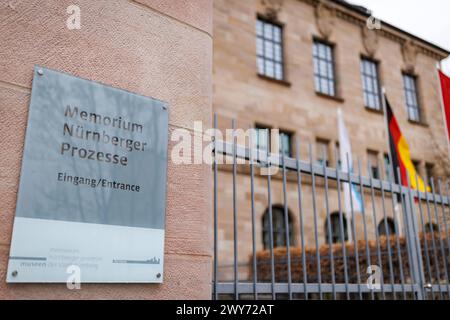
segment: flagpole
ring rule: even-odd
[[[448,148],[448,152],[450,158],[450,145],[449,128],[447,122],[446,114],[445,111],[445,107],[443,98],[442,85],[439,73],[440,69],[441,70],[439,61],[436,64],[436,74],[438,82],[439,99],[441,107],[442,114],[443,116],[444,125],[446,132],[445,132]]]
[[[383,85],[382,89],[382,103],[383,113],[387,138],[387,146],[389,162],[391,181],[395,182],[396,169],[394,168],[394,164],[392,158],[390,142],[390,133],[388,120],[387,116],[386,95],[386,90]],[[399,237],[403,235],[403,218],[399,220],[399,215],[397,215],[398,208],[398,202],[391,189],[391,196],[394,197],[395,205],[393,214],[397,216],[395,220],[399,223],[398,229],[399,233]],[[402,184],[400,180],[399,185],[401,189]]]
[[[339,156],[341,159],[341,163],[342,171],[346,171],[344,170],[350,168],[354,165],[352,164],[350,165],[347,160],[349,159],[348,153],[344,158],[343,149],[344,145],[342,140],[341,142],[341,129],[342,131],[341,125],[345,126],[342,112],[341,108],[338,108],[337,111],[338,133],[340,146],[339,151]],[[347,187],[347,193],[344,188],[344,194],[345,214],[346,221],[352,221],[351,211],[354,209],[347,208],[347,201],[354,201],[345,198],[347,197],[353,197],[351,178]],[[348,240],[351,244],[353,241],[352,233],[350,227],[352,223],[347,223],[347,230]],[[344,163],[347,163],[346,169],[344,167]],[[348,177],[351,177],[351,173],[350,171]],[[336,170],[340,170],[338,167]]]

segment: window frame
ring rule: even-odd
[[[341,244],[345,243],[349,240],[348,227],[348,222],[346,217],[344,213],[334,212],[328,215],[325,219],[325,238],[326,244],[330,244],[330,239],[332,244]],[[343,228],[344,234],[344,242],[339,241],[342,240],[341,236],[340,223],[340,219],[342,215]],[[330,226],[331,234],[330,236],[329,232],[328,225],[328,220],[331,224]],[[337,234],[334,233],[336,230]]]
[[[282,247],[286,247],[286,232],[285,225],[284,207],[280,205],[272,205],[272,232],[273,248]],[[269,211],[269,207],[267,207],[264,212],[261,219],[262,227],[261,229],[262,233],[262,239],[264,251],[270,248],[270,230]],[[288,208],[288,221],[289,237],[289,241],[291,245],[295,245],[294,227],[291,213]]]
[[[259,156],[259,152],[264,151],[266,155],[267,153],[267,152],[271,153],[271,138],[270,140],[271,127],[260,123],[256,123],[254,126],[255,131],[256,135],[256,141],[255,139],[257,153]],[[264,149],[264,150],[260,148],[261,144],[260,143],[260,135],[259,131],[264,131],[262,130],[267,130],[266,139],[266,144],[265,142],[266,149]]]
[[[405,102],[408,120],[413,123],[421,124],[424,123],[423,119],[423,113],[421,105],[419,90],[418,81],[418,77],[416,74],[409,72],[402,72],[402,79],[404,95]],[[417,105],[410,105],[408,102],[408,93],[414,93],[414,99]],[[413,84],[413,88],[407,88],[407,84],[406,80],[407,78],[412,80]],[[417,112],[417,119],[414,119],[411,117],[410,110]]]
[[[387,236],[386,230],[387,228],[389,232],[389,236],[392,236],[397,234],[397,227],[394,219],[390,217],[386,217],[386,220],[387,224],[385,224],[385,219],[382,219],[379,223],[377,227],[378,235],[381,236]]]
[[[364,105],[367,110],[383,113],[382,106],[382,84],[380,70],[380,63],[378,60],[362,55],[360,57],[360,72],[363,95]],[[364,61],[373,64],[375,67],[375,75],[371,74],[367,74],[363,65]],[[375,106],[370,106],[370,102],[369,95],[374,97],[378,99],[378,106],[374,107]],[[377,89],[377,92],[369,91],[366,87],[366,79],[370,77],[370,83],[373,90]],[[373,81],[376,80],[377,87],[373,87]]]
[[[288,154],[285,154],[285,157],[291,158],[293,154],[292,145],[292,140],[293,134],[291,131],[283,130],[279,129],[279,134],[280,138],[279,145],[279,152],[281,156],[283,153],[282,147],[283,147],[281,139],[282,139],[282,135],[287,136],[288,138]]]
[[[323,161],[325,160],[325,163],[326,167],[329,167],[331,162],[330,147],[331,149],[331,140],[319,137],[317,137],[315,141],[316,163],[320,165],[321,166],[323,166]],[[326,146],[325,150],[326,150],[325,158],[327,159],[323,159],[323,150],[320,150],[320,154],[318,148],[319,144]]]
[[[368,149],[367,152],[367,166],[370,170],[369,175],[370,173],[370,177],[376,180],[380,180],[381,178],[381,174],[379,156],[379,152],[374,150]],[[370,160],[370,156],[374,156],[377,160],[376,163],[376,167],[373,166],[373,164]],[[374,169],[376,168],[376,174],[374,174]]]
[[[327,96],[325,97],[339,98],[338,93],[338,84],[336,71],[335,44],[323,39],[317,37],[313,37],[313,64],[314,86],[315,92],[320,95]],[[327,54],[325,54],[325,58],[321,57],[320,58],[319,49],[316,49],[316,45],[322,45],[328,47],[330,50],[330,62],[327,58]],[[330,89],[326,93],[322,88],[322,80],[326,80],[328,88],[331,80],[332,83],[332,88],[333,94],[330,93]],[[320,62],[324,61],[326,65],[327,75],[325,76],[320,73]],[[328,73],[329,69],[328,68],[331,63],[331,67],[332,77],[330,78]],[[318,71],[316,71],[316,62],[318,66]],[[317,83],[319,84],[319,88],[317,87]]]
[[[285,25],[282,23],[269,18],[261,14],[257,14],[256,19],[255,29],[256,43],[256,54],[257,72],[258,76],[271,80],[282,83],[289,84],[286,79],[285,55],[284,40],[284,31]],[[272,38],[272,39],[265,38],[264,31],[264,24],[269,24],[280,29],[280,41],[278,42]],[[273,47],[272,52],[272,58],[268,58],[265,53],[265,42],[271,42]],[[269,75],[266,71],[266,59],[274,64],[273,76]],[[276,61],[275,56],[275,45],[280,45],[280,61]],[[275,65],[280,63],[281,67],[281,78],[276,78],[276,70]],[[262,39],[262,54],[258,54],[258,39]],[[262,29],[262,35],[259,35],[257,29],[258,22],[263,22]],[[262,59],[263,63],[263,72],[260,72],[259,63],[259,59]]]

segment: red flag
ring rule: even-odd
[[[445,122],[447,130],[448,140],[450,143],[450,78],[445,75],[442,71],[438,70],[439,72],[439,76],[441,84],[441,88],[443,105]]]

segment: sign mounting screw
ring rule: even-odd
[[[157,273],[156,277],[159,278],[161,277],[161,273]]]
[[[37,72],[38,75],[42,76],[43,74],[43,70],[42,69],[38,69]]]
[[[15,277],[18,275],[18,271],[16,270],[15,269],[12,273],[12,276]]]

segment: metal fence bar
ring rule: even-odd
[[[370,161],[369,159],[368,164],[370,183],[370,189],[372,208],[373,225],[374,225],[375,238],[377,250],[378,266],[380,269],[381,278],[380,280],[382,299],[385,300],[386,298],[384,288],[384,276],[382,260],[381,255],[381,250],[380,246],[378,230],[377,225],[377,219],[375,202],[374,197],[375,199],[375,191],[373,185],[373,174],[371,169],[370,171],[371,165]]]
[[[439,221],[438,210],[436,202],[434,202],[434,207],[435,217],[439,235],[439,239],[441,254],[441,256],[444,268],[444,280],[446,281],[447,285],[448,287],[449,285],[449,278],[447,266],[447,261],[444,246],[442,239],[442,235],[441,228]],[[435,190],[434,179],[432,178],[430,179],[433,196],[434,200],[435,198],[436,193]],[[442,213],[445,215],[445,212]],[[434,229],[432,232],[434,233]]]
[[[390,229],[389,231],[388,225],[387,214],[386,216],[385,195],[384,190],[382,187],[381,190],[382,207],[383,215],[383,220],[385,229],[386,241],[387,239],[388,259],[389,269],[390,281],[391,285],[394,285],[395,281],[392,258],[391,238]],[[396,294],[397,293],[393,292],[393,300],[397,300]],[[386,172],[385,170],[384,163],[383,166],[384,172]]]
[[[282,174],[283,192],[284,214],[285,235],[286,237],[287,260],[288,278],[288,290],[289,300],[292,300],[291,283],[292,285],[291,262],[290,244],[289,221],[288,209],[287,196],[287,188],[285,160],[285,155],[283,151],[282,156]],[[282,141],[281,146],[281,150],[284,150],[284,144]]]
[[[253,135],[250,135],[249,139],[250,149],[250,162],[249,164],[250,168],[250,172],[251,204],[251,208],[252,230],[252,252],[253,274],[253,281],[254,299],[257,300],[258,298],[257,285],[257,270],[256,247],[256,232],[255,227],[256,229],[255,207],[254,186],[254,154],[253,143],[254,143],[253,139]]]
[[[344,267],[344,281],[347,289],[346,293],[346,297],[348,301],[350,298],[350,294],[348,290],[348,281],[349,283],[348,276],[347,260],[346,247],[346,243],[344,231],[343,216],[343,214],[341,202],[341,182],[339,170],[337,170],[336,174],[337,174],[336,178],[337,184],[338,201],[339,221],[339,228],[342,246],[342,250]],[[339,168],[338,155],[337,157],[336,147],[335,150],[335,164],[336,168]]]
[[[354,210],[353,197],[351,193],[352,185],[353,184],[349,184],[350,194],[350,203],[352,222],[351,220],[352,234],[352,238],[354,246],[355,255],[355,259],[357,278],[358,288],[359,300],[363,299],[362,295],[361,286],[360,264],[359,263],[359,254],[358,241],[356,231],[356,227]],[[347,152],[346,156],[347,164],[348,180],[351,181],[351,168],[353,165],[353,163],[351,167],[349,159],[349,155]]]
[[[368,241],[368,236],[367,232],[366,219],[365,207],[364,192],[364,188],[362,180],[361,167],[361,162],[359,158],[358,160],[358,172],[360,189],[360,193],[362,201],[362,213],[363,221],[364,237],[366,254],[367,262],[367,266],[371,266],[370,251]],[[376,299],[375,298],[374,292],[372,286],[370,290],[372,300]]]
[[[213,264],[214,268],[213,272],[214,284],[214,299],[217,300],[218,298],[217,285],[218,279],[218,192],[217,187],[218,189],[218,183],[217,179],[218,175],[217,152],[217,149],[215,145],[218,137],[214,136],[214,147],[213,154],[214,152],[213,169],[214,173],[213,174],[214,184],[213,189],[214,205],[213,203],[214,209],[214,260]],[[214,129],[215,133],[217,129],[217,113],[214,116]]]
[[[403,296],[403,299],[406,300],[407,298],[405,284],[405,279],[403,265],[403,261],[401,253],[400,238],[399,230],[398,225],[399,227],[399,222],[397,218],[396,209],[397,208],[396,203],[396,199],[395,199],[397,195],[392,192],[391,193],[391,199],[393,214],[395,233],[395,237],[397,253],[398,258],[400,267],[400,278]],[[392,187],[394,174],[393,170],[389,169],[390,171],[389,178],[389,182],[391,186],[391,190],[393,190]]]
[[[318,231],[317,226],[318,224],[317,219],[316,196],[316,187],[315,172],[313,164],[312,153],[312,148],[310,143],[309,146],[309,151],[310,165],[312,184],[312,197],[313,205],[314,227],[314,232],[316,251],[317,276],[319,287],[319,296],[320,300],[323,300],[322,286],[321,272],[321,268],[319,248]]]
[[[440,273],[439,266],[437,249],[436,248],[436,244],[434,236],[434,232],[430,229],[429,232],[431,235],[431,240],[434,257],[434,262],[436,274],[436,279],[439,284],[441,278]],[[428,224],[429,228],[433,227],[432,226],[432,220],[430,207],[430,203],[429,199],[426,199],[426,203],[428,220]],[[439,296],[442,301],[443,298],[443,293],[440,287],[439,288]]]
[[[426,236],[425,223],[424,224],[422,205],[420,199],[418,202],[420,220],[421,222],[422,229],[424,240],[424,248],[425,254],[426,268],[428,276],[429,284],[432,284],[433,282],[432,270],[430,261],[428,244],[428,240]],[[434,299],[434,293],[433,288],[431,285],[429,288],[431,292],[431,298]],[[416,175],[416,185],[419,185],[418,175]],[[424,294],[427,294],[426,290]]]
[[[414,301],[417,297],[414,288],[414,284],[416,278],[413,265],[414,262],[412,261],[413,257],[412,250],[413,252],[412,245],[412,241],[413,243],[412,237],[410,234],[410,230],[411,226],[409,225],[408,214],[411,210],[407,210],[408,202],[406,198],[407,194],[401,193],[399,197],[402,209],[403,226],[405,232],[405,236],[407,240],[406,242],[409,270],[409,274],[411,283],[410,285],[410,289],[413,294]],[[397,181],[402,181],[401,178],[400,168],[397,166]]]
[[[267,148],[266,152],[267,174],[267,179],[268,201],[269,227],[269,245],[271,264],[271,277],[272,299],[274,300],[276,299],[275,284],[275,269],[274,256],[273,225],[272,201],[271,186],[271,176],[270,171],[271,169],[270,152],[269,148],[270,144],[270,138],[267,130],[267,139],[266,143]]]
[[[297,184],[298,200],[299,214],[300,230],[301,246],[301,250],[302,268],[305,300],[308,300],[307,283],[307,279],[306,256],[305,252],[304,229],[303,213],[302,198],[302,176],[300,171],[300,167],[298,164],[300,160],[300,144],[298,139],[296,139],[296,151],[297,171],[296,169],[297,177]]]
[[[408,228],[411,234],[410,236],[412,237],[411,242],[413,257],[413,269],[415,274],[414,278],[414,282],[420,286],[420,290],[417,293],[417,298],[422,301],[424,294],[424,284],[423,263],[421,250],[421,246],[419,240],[419,236],[413,202],[412,190],[410,177],[407,171],[407,176],[408,196],[409,200],[406,213],[408,217]]]
[[[330,269],[332,285],[332,289],[333,299],[336,300],[336,293],[335,286],[336,282],[335,277],[334,258],[333,249],[332,236],[331,223],[329,206],[328,191],[328,178],[325,169],[324,171],[325,175],[324,176],[324,185],[325,199],[326,215],[327,223],[326,221],[327,233],[327,238],[329,249],[330,265]],[[323,148],[323,167],[326,168],[327,157],[325,148]]]
[[[276,294],[286,293],[288,289],[288,283],[275,283],[273,290],[270,283],[257,283],[258,288],[258,292],[260,295],[265,294],[271,296],[272,291]],[[332,288],[332,284],[321,283],[309,283],[307,286],[307,291],[311,294],[316,294],[320,292],[331,292]],[[234,295],[234,283],[218,283],[218,289],[221,294]],[[253,284],[249,283],[239,282],[239,292],[242,294],[253,294]],[[402,286],[396,283],[393,287],[390,284],[386,284],[385,287],[386,292],[402,292]],[[293,293],[305,293],[304,286],[303,284],[293,283],[291,289]],[[347,289],[345,284],[336,284],[336,293],[345,293]],[[357,284],[349,284],[348,289],[351,293],[357,293],[359,289]],[[440,286],[443,292],[447,292],[447,285],[433,285],[436,291]],[[373,291],[366,286],[362,286],[361,289],[365,295]],[[413,284],[411,292],[421,290],[420,285]]]
[[[237,172],[237,139],[235,129],[235,121],[233,118],[232,122],[233,138],[233,185],[232,189],[233,193],[233,227],[234,233],[233,231],[234,241],[233,245],[234,249],[233,251],[234,259],[234,273],[235,295],[235,299],[239,300],[238,284],[239,280],[238,263],[238,229],[237,218],[238,220],[237,213],[237,192],[236,188],[237,182],[236,184]]]
[[[447,221],[445,209],[445,207],[442,203],[442,213],[444,226],[446,239],[447,241],[447,250],[450,257],[450,241],[449,237]],[[443,192],[443,189],[442,184],[440,179],[438,179],[439,192],[442,196]],[[450,286],[448,286],[449,290],[446,292],[450,292]],[[448,260],[446,260],[446,265],[448,265]],[[448,197],[448,188],[446,194]],[[450,295],[446,298],[450,299]],[[449,210],[450,208],[450,207],[448,208]]]

